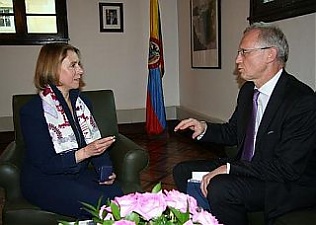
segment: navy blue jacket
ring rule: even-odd
[[[20,113],[21,128],[25,145],[26,151],[21,173],[21,189],[24,196],[27,200],[43,209],[61,214],[78,218],[86,218],[87,213],[83,211],[81,202],[85,202],[93,205],[97,204],[99,198],[103,196],[105,202],[107,198],[112,199],[123,194],[119,186],[115,183],[112,185],[99,185],[97,169],[103,165],[112,165],[109,154],[110,148],[101,155],[90,158],[76,164],[75,155],[75,151],[70,151],[58,154],[55,152],[53,144],[44,115],[41,97],[37,95],[22,107]],[[79,125],[78,120],[76,115],[72,116],[70,111],[61,93],[56,87],[52,87],[58,98],[74,131],[79,148],[86,146],[86,143]],[[70,97],[73,109],[78,95],[83,100],[93,114],[91,104],[88,99],[81,95],[79,90],[70,90]],[[95,170],[91,170],[88,166],[90,162],[94,165]]]

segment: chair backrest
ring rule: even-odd
[[[91,101],[93,108],[93,114],[101,133],[103,137],[111,135],[117,135],[118,133],[117,117],[116,110],[114,95],[114,94],[112,90],[98,90],[94,91],[84,91],[83,94]]]
[[[92,91],[83,91],[82,93],[91,101],[93,108],[93,114],[102,135],[102,136],[117,135],[118,131],[116,109],[115,104],[114,95],[112,90],[96,90]],[[32,99],[36,94],[23,94],[21,95],[14,95],[12,100],[13,114],[13,118],[15,134],[15,139],[17,146],[24,146],[23,138],[20,125],[20,117],[19,113],[22,106]]]
[[[20,117],[19,113],[21,108],[22,107],[36,95],[34,94],[22,94],[20,95],[13,95],[12,102],[13,116],[13,120],[15,136],[15,140],[16,144],[20,146],[20,145],[23,146],[23,138],[20,125]]]

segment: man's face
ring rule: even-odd
[[[266,50],[270,48],[269,46],[266,46],[258,42],[258,38],[259,32],[258,30],[252,30],[245,34],[241,40],[235,62],[236,62],[238,72],[243,79],[249,81],[254,81],[258,80],[263,79],[264,73],[267,68],[266,61]]]

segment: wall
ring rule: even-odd
[[[247,18],[249,13],[249,0],[221,0],[222,40],[222,69],[192,69],[190,61],[190,9],[189,0],[159,0],[161,12],[165,56],[166,72],[163,81],[165,102],[168,118],[185,117],[190,115],[225,120],[229,117],[234,108],[238,87],[233,74],[235,55],[243,30],[248,24]],[[124,3],[124,17],[125,29],[124,33],[99,33],[99,25],[98,0],[67,0],[70,43],[79,47],[83,54],[83,60],[86,70],[87,90],[107,88],[114,90],[120,123],[144,121],[145,117],[144,113],[147,81],[148,27],[149,15],[149,0],[119,0]],[[11,95],[22,93],[33,93],[32,77],[39,46],[0,46],[0,65],[1,71],[0,94],[0,130],[12,130]],[[284,20],[277,22],[287,35],[291,49],[287,70],[292,73],[315,89],[316,85],[315,52],[315,14]],[[177,105],[178,111],[174,110]]]
[[[221,0],[221,28],[222,32],[221,36],[222,50],[222,69],[192,69],[190,64],[190,23],[189,19],[190,11],[189,4],[190,0],[180,0],[178,4],[179,30],[179,51],[180,73],[179,77],[180,87],[180,106],[178,110],[178,117],[181,118],[191,116],[199,117],[205,119],[214,119],[227,120],[230,116],[235,106],[236,97],[238,92],[238,87],[233,74],[234,66],[234,62],[242,32],[248,24],[247,18],[249,14],[249,0]],[[315,13],[308,15],[284,20],[276,22],[287,36],[290,47],[290,56],[287,67],[287,71],[291,73],[296,74],[298,78],[315,89],[316,85],[315,52]]]
[[[81,50],[83,57],[83,62],[86,72],[85,79],[87,83],[86,90],[105,89],[114,89],[118,113],[119,123],[145,121],[145,108],[147,84],[147,62],[149,39],[149,0],[121,0],[116,2],[123,2],[124,18],[124,33],[99,33],[99,22],[99,0],[68,0],[67,5],[70,43],[76,46]],[[12,94],[35,93],[32,81],[36,59],[40,46],[0,46],[0,65],[1,71],[0,94],[0,131],[12,130],[12,121],[11,98]],[[179,105],[179,75],[177,16],[177,0],[159,0],[160,6],[165,58],[165,75],[163,79],[164,95],[169,118],[175,118],[174,106]]]

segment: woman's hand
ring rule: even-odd
[[[116,141],[115,136],[110,136],[108,137],[102,138],[94,141],[83,148],[75,152],[76,161],[77,163],[82,161],[93,156],[101,155],[103,153]]]
[[[109,136],[111,137],[107,137],[99,139],[89,144],[85,147],[84,146],[83,150],[87,157],[88,158],[90,157],[99,155],[105,152],[107,148],[111,146],[114,141],[115,143],[115,136]]]
[[[114,182],[116,178],[116,174],[114,173],[112,173],[109,177],[109,179],[103,182],[99,182],[99,184],[104,185],[112,185]]]

